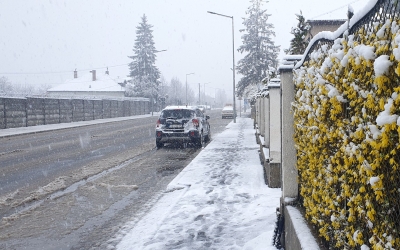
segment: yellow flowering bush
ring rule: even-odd
[[[400,249],[400,118],[400,28],[399,21],[389,20],[382,24],[376,23],[372,31],[365,32],[362,28],[355,34],[336,39],[332,45],[323,45],[309,54],[309,59],[295,70],[294,79],[296,90],[294,106],[295,128],[294,140],[297,151],[297,166],[299,173],[300,192],[303,199],[307,219],[316,226],[320,235],[333,246],[340,249],[359,249],[364,245],[374,249]]]

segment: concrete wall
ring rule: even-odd
[[[295,221],[292,217],[287,208],[285,205],[284,210],[284,219],[285,217],[284,224],[284,231],[285,229],[283,241],[286,250],[287,249],[298,250],[302,250],[301,244],[300,242],[294,225]]]
[[[44,98],[26,97],[28,98],[18,98],[0,97],[0,129],[33,126],[51,124],[84,121],[107,118],[149,114],[149,101],[146,99],[120,100],[82,99],[66,99]]]
[[[114,100],[111,100],[110,103],[110,116],[111,118],[118,117],[119,117],[118,106],[119,102],[118,104],[118,101]]]
[[[264,167],[268,185],[271,188],[280,188],[281,186],[281,164],[279,163],[270,162],[269,158],[268,160],[267,158],[266,161],[264,163]]]
[[[281,84],[281,100],[280,104],[281,110],[281,130],[280,134],[281,138],[281,183],[282,193],[280,209],[284,216],[284,233],[283,237],[285,249],[292,249],[296,250],[305,249],[323,249],[318,244],[308,227],[307,223],[299,210],[295,206],[291,206],[291,202],[296,202],[299,194],[298,173],[296,166],[296,150],[294,144],[294,119],[292,109],[292,102],[294,101],[295,93],[295,87],[293,83],[293,67],[297,59],[295,55],[293,58],[287,58],[291,60],[287,65],[283,65],[279,67]]]
[[[73,115],[71,101],[70,99],[59,99],[59,107],[60,119],[60,123],[66,123],[71,122],[74,120],[72,119]]]
[[[93,115],[94,119],[103,119],[103,101],[101,100],[93,100],[93,109],[94,107],[93,113],[94,111]]]
[[[261,121],[265,124],[264,129],[265,130],[264,135],[264,147],[269,148],[270,146],[270,128],[269,130],[270,124],[270,118],[269,101],[269,93],[267,96],[263,98],[264,100],[264,111],[265,109],[264,121]]]
[[[80,99],[73,99],[71,100],[72,110],[72,120],[73,122],[84,121],[84,100]]]
[[[265,124],[264,120],[265,121],[266,112],[265,107],[265,102],[266,102],[265,98],[259,98],[259,110],[260,108],[259,116],[260,121],[259,124],[259,131],[261,136],[264,137],[264,141],[265,139],[265,128],[266,128]]]
[[[125,101],[123,101],[123,110],[124,116],[130,116],[130,112],[129,107],[130,109],[129,102],[128,100]]]
[[[92,100],[85,100],[83,101],[84,105],[84,120],[86,121],[90,120],[94,120],[94,101]]]
[[[5,102],[5,108],[4,106],[5,112],[4,118],[5,128],[23,127],[27,126],[27,115],[26,111],[27,101],[25,98],[21,98],[9,99],[8,98],[4,100]]]
[[[296,152],[293,139],[294,131],[294,119],[291,105],[294,100],[293,68],[294,62],[290,65],[286,65],[280,69],[280,83],[272,82],[268,85],[268,90],[257,94],[254,107],[255,113],[254,118],[259,130],[264,128],[264,133],[259,132],[256,136],[257,142],[260,143],[260,157],[264,165],[266,182],[270,188],[282,188],[282,193],[280,210],[284,216],[284,231],[282,237],[282,243],[286,249],[319,249],[319,246],[313,243],[314,246],[311,248],[303,242],[301,238],[314,239],[310,231],[304,232],[295,227],[301,225],[307,229],[307,224],[299,211],[295,212],[291,206],[292,213],[285,207],[291,204],[284,200],[293,201],[297,201],[298,193],[298,172],[296,168]],[[261,143],[264,138],[264,146]],[[261,134],[265,135],[262,138]]]
[[[284,248],[292,250],[301,250],[305,249],[310,250],[317,250],[324,249],[324,247],[318,244],[318,243],[304,219],[304,218],[299,209],[294,206],[288,205],[284,205],[284,231],[285,229],[284,236]]]
[[[104,100],[103,103],[103,118],[111,118],[111,112],[112,114],[111,107],[111,100]]]
[[[0,99],[0,129],[2,129],[6,128],[5,119],[5,101],[4,99]]]
[[[26,106],[27,104],[26,110],[27,126],[44,125],[45,123],[44,101],[44,100],[40,98],[27,98],[26,101]]]
[[[281,98],[280,93],[280,84],[274,84],[272,85],[268,85],[269,93],[269,150],[269,161],[267,164],[266,168],[268,179],[269,186],[273,188],[277,188],[281,187],[281,117],[280,102]]]
[[[271,162],[281,163],[281,125],[280,117],[281,119],[280,102],[280,85],[275,85],[273,86],[269,86],[269,118],[270,124],[269,128],[270,146],[270,158],[272,158]]]
[[[258,128],[260,128],[261,118],[260,104],[261,102],[260,98],[257,98],[256,101],[256,123]]]
[[[43,108],[45,121],[44,120],[44,124],[55,124],[60,123],[60,100],[56,99],[43,99],[43,104],[44,104]]]

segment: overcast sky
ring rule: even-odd
[[[235,53],[236,62],[244,56],[235,50],[241,45],[242,18],[246,16],[246,11],[250,4],[249,0],[107,0],[0,0],[0,77],[5,76],[12,82],[18,84],[34,84],[38,86],[45,84],[57,85],[73,77],[74,68],[78,70],[78,76],[87,73],[92,69],[102,72],[108,67],[112,78],[125,78],[129,72],[128,65],[136,36],[136,27],[145,13],[149,22],[153,27],[153,33],[156,49],[168,51],[158,53],[156,63],[162,74],[168,81],[173,77],[178,77],[184,84],[188,73],[196,73],[187,76],[188,86],[196,90],[199,82],[205,87],[207,94],[214,96],[215,88],[224,88],[231,97],[232,93],[232,23],[230,18],[208,14],[207,10],[234,17]],[[269,20],[275,27],[275,45],[280,45],[282,50],[288,48],[292,36],[289,30],[297,24],[295,13],[302,11],[306,19],[345,19],[348,3],[356,11],[362,9],[370,0],[272,0],[263,5],[271,16]],[[241,75],[236,75],[236,83],[240,80]],[[285,54],[281,52],[280,57]]]

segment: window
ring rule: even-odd
[[[190,110],[178,109],[180,110],[166,110],[162,111],[161,116],[161,118],[171,118],[176,119],[189,118],[193,117],[192,111]]]

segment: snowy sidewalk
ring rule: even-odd
[[[230,123],[225,131],[216,136],[212,140],[184,170],[170,183],[164,195],[144,217],[127,230],[116,249],[249,249],[277,249],[271,245],[276,217],[275,211],[279,204],[281,189],[272,189],[265,185],[262,165],[260,163],[258,152],[259,146],[256,142],[253,121],[249,118],[238,118],[236,123]]]

